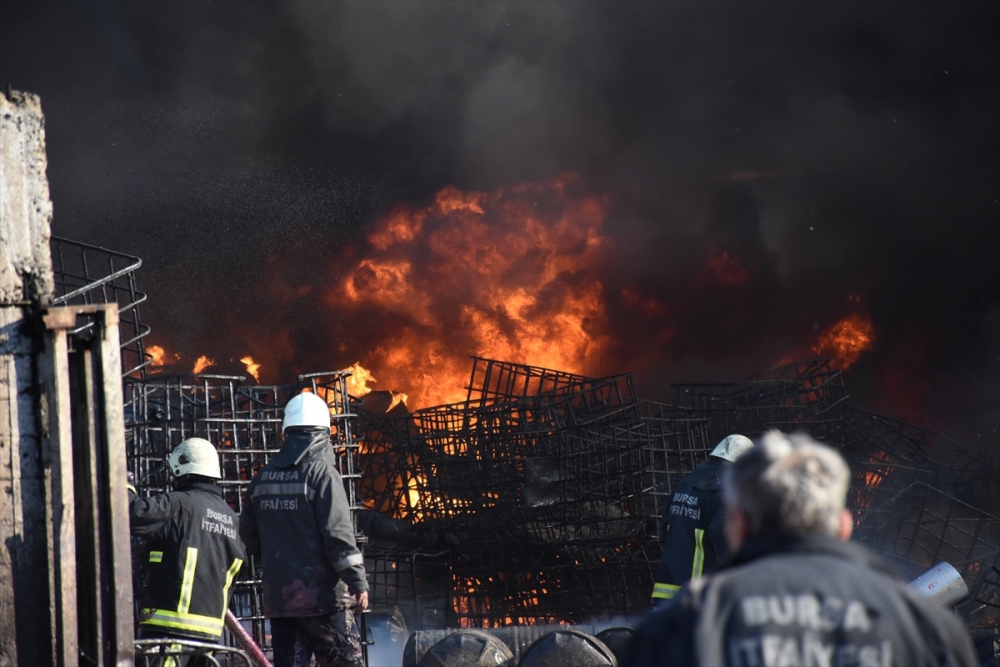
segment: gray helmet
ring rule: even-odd
[[[748,450],[754,447],[754,443],[748,438],[742,435],[736,434],[732,434],[727,436],[715,447],[710,456],[733,462]]]

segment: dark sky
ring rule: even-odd
[[[428,202],[440,188],[491,189],[576,171],[582,187],[611,201],[605,232],[616,241],[612,282],[637,286],[684,314],[670,349],[629,356],[644,394],[659,399],[670,381],[735,379],[773,363],[782,344],[806,338],[849,312],[848,295],[859,296],[878,333],[877,345],[851,369],[847,384],[857,403],[931,425],[965,441],[998,444],[1000,435],[1000,3],[609,3],[33,2],[0,4],[0,83],[40,94],[46,118],[54,233],[140,256],[154,338],[188,354],[241,347],[241,337],[214,316],[223,308],[243,326],[276,331],[276,318],[293,332],[304,367],[329,366],[307,350],[321,336],[310,327],[311,306],[270,303],[260,276],[267,257],[294,257],[302,272],[343,257],[362,242],[371,222],[397,202]],[[726,247],[758,271],[760,288],[738,305],[707,293],[681,295],[699,248]],[[342,335],[363,349],[363,331],[346,328]],[[332,363],[345,366],[361,356],[350,349]]]

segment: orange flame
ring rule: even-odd
[[[163,347],[158,345],[148,345],[145,350],[152,356],[149,366],[154,367],[159,367],[163,366],[166,353]]]
[[[406,393],[396,392],[389,391],[392,398],[389,407],[385,410],[388,412],[401,403],[405,405],[409,397]]]
[[[878,487],[884,480],[891,470],[892,466],[884,466],[880,467],[873,467],[864,473],[866,487]],[[881,450],[877,450],[870,458],[868,463],[877,465],[890,462],[890,456]]]
[[[462,192],[451,186],[438,192],[433,203],[425,207],[396,206],[369,237],[370,251],[354,264],[338,290],[329,292],[326,300],[330,306],[359,310],[379,309],[399,324],[366,361],[391,390],[405,390],[417,407],[464,400],[471,354],[585,374],[611,342],[606,332],[604,285],[597,277],[607,240],[600,232],[607,204],[598,198],[570,194],[577,177],[568,174],[548,183],[531,183],[492,192]]]
[[[374,383],[378,380],[373,376],[371,372],[363,368],[358,361],[347,369],[353,374],[346,381],[349,394],[359,398],[369,394],[373,389],[367,385],[369,382]],[[385,410],[388,412],[401,403],[405,404],[408,398],[407,394],[390,391],[391,399],[390,406]]]
[[[857,314],[852,314],[840,320],[827,331],[822,334],[812,349],[816,354],[826,354],[830,356],[833,365],[846,370],[855,363],[862,353],[871,349],[874,342],[875,335],[872,323],[867,317]]]
[[[350,395],[357,397],[363,397],[373,390],[367,386],[367,382],[377,382],[373,375],[367,370],[362,367],[358,361],[347,369],[353,374],[346,379],[347,388]]]
[[[255,362],[252,356],[247,355],[239,360],[243,363],[248,371],[254,378],[256,382],[260,382],[259,371],[260,373],[261,364]]]
[[[193,368],[193,374],[201,374],[206,368],[217,365],[216,364],[215,360],[211,359],[205,355],[201,355],[196,361]]]

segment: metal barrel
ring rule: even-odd
[[[969,593],[966,583],[959,572],[947,562],[941,562],[908,584],[909,587],[945,605],[949,606],[957,604],[967,597]]]
[[[420,660],[419,667],[515,667],[513,656],[509,648],[498,638],[482,630],[464,629],[444,637],[428,650]]]
[[[515,664],[519,664],[523,656],[534,642],[543,636],[557,631],[571,629],[596,636],[599,626],[585,624],[572,626],[558,625],[515,626],[482,630],[501,640],[512,652]],[[438,630],[426,630],[413,632],[408,639],[403,651],[402,667],[418,667],[422,658],[438,641],[451,634],[456,633],[460,629],[442,629]]]
[[[545,635],[532,644],[518,664],[522,667],[617,667],[617,660],[610,648],[594,636],[574,629],[563,629]]]

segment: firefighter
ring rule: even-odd
[[[249,485],[240,520],[240,533],[250,553],[261,557],[264,615],[270,619],[275,667],[309,667],[313,653],[320,667],[342,667],[363,665],[360,634],[355,615],[368,608],[368,589],[362,556],[356,545],[348,500],[330,441],[330,415],[327,403],[313,393],[301,393],[286,404],[282,426],[283,448],[262,468]]]
[[[743,453],[753,447],[753,442],[742,435],[734,434],[726,437],[714,448],[708,459],[680,482],[673,493],[671,505],[661,518],[660,537],[663,550],[652,594],[652,605],[661,605],[673,598],[683,583],[716,569],[729,557],[722,531],[723,518],[722,509],[721,478],[724,469]]]
[[[812,665],[949,665],[973,667],[977,661],[970,636],[957,617],[935,601],[905,587],[872,553],[849,541],[854,519],[845,506],[851,473],[840,454],[800,433],[789,437],[774,430],[728,469],[723,479],[725,540],[734,555],[724,570],[686,584],[671,602],[651,612],[641,623],[627,649],[622,667],[666,667],[670,665],[760,667]]]
[[[132,535],[145,538],[149,551],[148,576],[140,619],[139,638],[179,638],[218,643],[222,635],[231,584],[245,559],[245,550],[238,534],[238,517],[225,501],[216,481],[221,475],[217,451],[209,441],[201,438],[189,438],[180,443],[167,457],[167,465],[175,477],[174,491],[146,498],[137,497],[134,486],[129,483],[130,511],[130,527]],[[175,662],[184,666],[186,659],[181,657]]]

